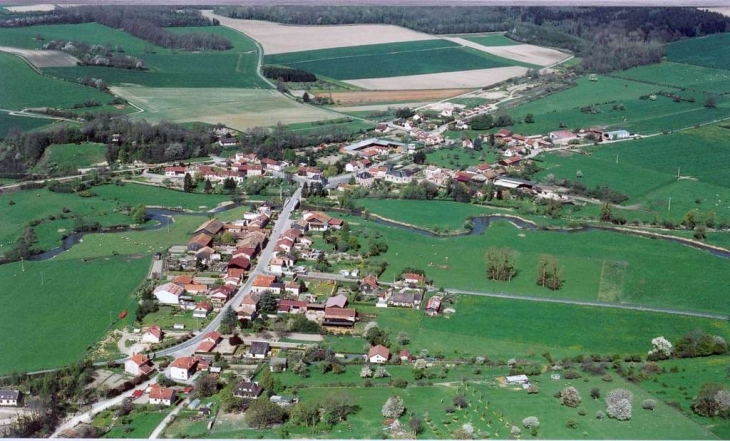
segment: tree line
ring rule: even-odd
[[[262,72],[265,77],[286,82],[314,82],[318,80],[315,74],[299,69],[285,67],[271,66],[262,66]]]
[[[167,7],[123,6],[82,6],[70,8],[59,8],[52,11],[31,14],[0,21],[0,27],[8,28],[55,24],[73,24],[94,22],[113,28],[122,30],[132,35],[161,47],[191,51],[206,50],[227,50],[233,47],[232,41],[213,34],[203,33],[194,33],[176,34],[164,29],[168,27],[217,26],[219,22],[202,16],[199,10]]]
[[[80,60],[83,65],[111,67],[127,69],[132,69],[145,70],[146,66],[142,60],[136,57],[122,54],[123,49],[120,45],[113,49],[111,44],[101,45],[97,45],[75,40],[71,41],[59,40],[53,40],[41,46],[45,50],[55,50],[67,52]]]

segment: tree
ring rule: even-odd
[[[625,389],[615,389],[608,393],[605,400],[606,402],[607,408],[606,412],[609,417],[622,421],[630,420],[632,415],[632,406],[631,402],[633,398],[633,394],[629,391]]]
[[[426,160],[426,155],[423,151],[419,151],[414,154],[413,158],[413,162],[416,164],[424,164]]]
[[[524,121],[524,122],[530,124],[535,122],[534,117],[535,116],[531,113],[529,113],[525,116]]]
[[[409,337],[406,331],[400,331],[397,335],[396,339],[397,341],[400,345],[407,345],[410,341]]]
[[[424,427],[423,422],[419,417],[414,415],[409,421],[408,423],[414,435],[414,436],[418,436],[420,434],[424,431]]]
[[[310,95],[306,92],[303,93],[302,99],[304,103],[310,103],[311,99]]]
[[[537,417],[531,416],[524,418],[522,421],[523,426],[528,429],[536,428],[539,427],[540,423]]]
[[[510,281],[515,276],[517,271],[516,269],[518,253],[508,248],[498,249],[495,247],[490,247],[487,251],[485,255],[487,270],[487,275],[489,279],[497,281]]]
[[[561,288],[563,280],[562,279],[562,270],[558,266],[558,262],[556,257],[551,255],[541,255],[538,262],[537,283],[539,285],[553,290],[557,290]]]
[[[654,359],[666,359],[670,357],[672,352],[672,344],[666,339],[662,336],[660,336],[655,338],[651,341],[653,349],[648,352],[648,355]]]
[[[600,220],[603,222],[610,222],[613,218],[612,214],[612,210],[609,202],[605,202],[602,206]]]
[[[223,190],[230,194],[231,193],[237,188],[237,184],[235,180],[230,177],[223,180]]]
[[[701,416],[708,417],[712,417],[720,415],[726,418],[730,418],[730,391],[723,385],[715,383],[704,383],[701,387],[697,395],[694,399],[692,404],[692,408],[695,413]]]
[[[453,397],[452,401],[454,405],[460,409],[468,408],[469,404],[467,400],[464,395],[459,395],[454,397]]]
[[[373,375],[373,378],[385,378],[390,377],[390,373],[383,367],[382,366],[378,366],[375,371]]]
[[[384,405],[382,409],[382,415],[386,418],[399,418],[405,412],[405,408],[404,403],[401,397],[397,396],[391,396]]]
[[[654,410],[656,406],[656,401],[652,399],[647,399],[642,402],[642,408],[646,410]]]
[[[476,136],[473,141],[473,147],[475,151],[482,151],[483,149],[483,141],[481,137],[480,136]]]
[[[204,191],[207,195],[208,194],[212,193],[213,189],[213,186],[210,180],[209,179],[205,179],[204,184]]]
[[[709,95],[706,100],[704,104],[704,107],[709,108],[716,108],[716,100],[714,96],[715,95]]]
[[[184,180],[183,189],[185,193],[191,193],[194,187],[194,185],[191,174],[190,173],[186,173],[184,177]]]
[[[135,224],[141,224],[145,222],[146,214],[146,208],[144,204],[139,204],[132,210],[131,215],[132,219]]]
[[[563,389],[560,394],[561,405],[562,404],[568,407],[576,407],[580,404],[581,400],[580,394],[575,387],[570,386]]]
[[[246,421],[250,427],[257,429],[267,428],[277,424],[280,424],[286,421],[288,415],[285,409],[267,399],[257,399],[252,402],[246,413]]]
[[[594,399],[599,399],[600,397],[600,389],[598,388],[592,388],[590,394],[591,398]]]
[[[360,372],[360,377],[363,378],[370,378],[373,376],[373,372],[369,365],[364,365]]]
[[[260,310],[267,313],[273,313],[277,311],[278,307],[278,303],[276,299],[269,290],[265,290],[261,295],[258,305]]]
[[[374,346],[378,345],[389,346],[389,340],[387,332],[377,327],[373,327],[366,332],[364,338],[370,345]]]
[[[205,375],[198,378],[197,382],[196,380],[195,393],[197,398],[206,398],[212,396],[217,393],[218,389],[218,385],[217,380],[214,376],[209,375]]]
[[[320,419],[319,407],[319,403],[310,401],[305,401],[298,404],[292,409],[291,418],[294,423],[308,428],[312,428],[316,426]]]
[[[229,305],[225,310],[220,324],[219,331],[223,334],[229,334],[233,332],[239,322],[236,314]]]

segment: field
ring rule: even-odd
[[[377,78],[346,81],[350,84],[367,89],[380,90],[403,90],[436,89],[472,88],[484,87],[501,82],[513,77],[524,75],[529,68],[518,66],[469,70],[465,71],[402,76],[390,78]]]
[[[399,42],[416,41],[436,38],[429,35],[396,26],[386,25],[356,25],[334,26],[307,26],[285,25],[265,21],[232,19],[205,11],[203,15],[219,20],[221,25],[233,28],[246,34],[258,41],[266,54],[274,54],[332,48]]]
[[[7,109],[19,109],[33,107],[43,107],[48,106],[64,108],[93,99],[101,103],[105,103],[110,100],[110,96],[92,88],[39,75],[21,59],[14,55],[0,52],[0,69],[4,73],[0,85],[0,108]]]
[[[450,149],[439,149],[427,154],[426,159],[426,164],[430,164],[451,169],[460,169],[475,165],[482,163],[493,163],[498,161],[498,155],[488,152],[480,152],[465,150],[460,148]]]
[[[467,93],[470,89],[447,89],[445,90],[413,90],[391,91],[368,91],[346,92],[338,92],[328,93],[327,96],[331,96],[334,101],[340,105],[353,107],[344,109],[337,108],[338,111],[344,111],[348,112],[357,111],[385,110],[393,103],[402,103],[401,105],[408,105],[412,107],[423,104],[423,101],[436,101]],[[363,104],[357,108],[353,108],[359,104]],[[377,106],[376,103],[386,103]]]
[[[473,34],[465,34],[454,36],[456,37],[460,37],[466,40],[471,41],[480,45],[489,47],[492,46],[504,46],[517,45],[522,44],[506,37],[502,34],[485,34],[481,35]]]
[[[668,44],[666,48],[666,56],[668,60],[676,62],[721,69],[730,69],[730,34],[726,33],[722,33],[698,38],[687,39]]]
[[[435,286],[491,292],[503,292],[545,297],[597,301],[599,297],[603,262],[626,262],[623,295],[617,302],[624,303],[713,312],[726,314],[730,311],[724,299],[723,280],[730,281],[730,261],[681,245],[605,231],[586,231],[573,233],[521,230],[506,222],[494,221],[483,235],[438,238],[407,231],[401,228],[386,226],[358,218],[352,218],[353,230],[379,231],[390,248],[382,258],[390,263],[382,277],[389,281],[405,267],[421,268],[434,280]],[[464,218],[457,213],[447,216],[439,204],[423,201],[382,200],[375,203],[389,206],[387,210],[372,205],[368,207],[372,213],[430,228],[435,224],[457,228]],[[484,251],[493,246],[499,248],[508,247],[519,252],[518,263],[518,275],[509,283],[491,281],[485,277]],[[563,270],[564,285],[559,291],[553,291],[536,286],[534,279],[539,256],[546,253],[554,254]],[[712,274],[712,277],[697,277],[697,274]],[[478,207],[466,205],[474,211]]]
[[[213,124],[222,123],[232,128],[243,130],[253,127],[274,125],[278,122],[289,124],[340,118],[343,116],[318,108],[297,103],[272,90],[219,88],[208,89],[126,87],[112,87],[113,92],[146,110],[139,116],[150,121],[159,121],[188,122],[199,121]]]
[[[38,68],[53,67],[64,67],[75,66],[79,61],[78,59],[64,52],[59,51],[41,50],[31,50],[0,46],[0,52],[4,52],[14,54],[20,56]]]
[[[188,193],[152,186],[132,184],[127,184],[123,186],[110,185],[95,187],[91,190],[101,198],[130,205],[143,204],[150,206],[158,206],[173,207],[196,211],[207,210],[215,208],[218,204],[229,200],[228,196],[220,195],[211,195],[195,193]]]
[[[74,144],[56,144],[49,146],[46,150],[37,167],[42,168],[46,168],[54,164],[59,168],[82,168],[91,166],[105,161],[106,147],[104,144],[92,143],[78,145]]]
[[[143,410],[137,408],[127,417],[131,419],[131,424],[126,425],[117,420],[113,410],[107,410],[103,411],[96,416],[91,424],[98,427],[114,426],[104,437],[117,439],[132,438],[140,439],[149,437],[153,431],[162,421],[172,409],[172,407],[155,410]],[[128,426],[131,430],[125,432],[125,426]]]
[[[340,48],[266,56],[266,63],[283,65],[308,71],[320,75],[344,81],[349,80],[383,78],[482,69],[505,67],[521,64],[468,48],[465,48],[446,40],[427,40],[405,43],[394,43],[369,46]]]
[[[364,132],[373,130],[376,124],[359,120],[337,122],[334,120],[331,122],[323,122],[319,121],[295,124],[288,125],[287,128],[292,131],[300,135],[307,135],[331,129],[335,129],[352,133]]]
[[[485,207],[448,201],[430,202],[406,200],[372,199],[359,199],[357,202],[372,213],[391,219],[428,229],[433,229],[437,228],[442,231],[447,230],[453,231],[462,229],[466,217],[493,214],[501,211]]]
[[[706,97],[703,93],[680,92],[679,90],[668,90],[686,97],[694,96],[696,101],[676,103],[670,98],[659,95],[655,101],[638,99],[641,95],[653,94],[663,90],[667,91],[667,87],[614,78],[599,76],[597,82],[592,82],[586,77],[579,79],[577,86],[536,100],[506,111],[518,122],[512,129],[518,133],[531,134],[544,134],[550,131],[559,130],[562,122],[571,129],[584,128],[592,126],[605,126],[625,129],[634,132],[647,134],[690,127],[694,125],[721,119],[730,116],[729,102],[718,99],[718,108],[712,109],[703,107]],[[581,113],[581,107],[592,105],[596,107],[597,113]],[[535,122],[530,124],[521,123],[527,113],[533,113]]]
[[[505,59],[511,60],[514,63],[533,67],[540,66],[546,66],[554,64],[570,56],[567,54],[553,49],[527,44],[523,44],[500,46],[483,46],[472,40],[455,37],[447,37],[447,39],[482,52],[488,54]]]
[[[722,94],[730,92],[730,71],[666,61],[658,64],[643,66],[612,74],[612,76],[626,79],[679,88],[684,88],[705,93],[713,93]]]
[[[55,120],[50,119],[19,116],[14,116],[4,112],[0,112],[0,139],[5,137],[10,129],[15,128],[25,131],[34,129],[52,124]]]
[[[0,331],[10,337],[5,340],[4,349],[14,355],[0,360],[0,372],[6,373],[15,370],[35,370],[54,367],[75,362],[85,355],[87,347],[97,341],[110,325],[110,315],[114,320],[121,310],[133,307],[134,301],[130,294],[145,275],[150,264],[150,259],[125,256],[100,259],[83,262],[78,260],[33,262],[24,262],[25,272],[21,271],[21,262],[0,265],[0,292],[4,306],[0,311]]]

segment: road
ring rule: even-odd
[[[187,406],[189,402],[189,398],[186,398],[175,407],[160,423],[153,431],[147,439],[158,439],[159,437],[173,419],[181,410]]]
[[[267,246],[260,255],[257,263],[253,270],[249,273],[247,281],[243,284],[234,297],[225,305],[214,319],[199,333],[194,337],[187,341],[175,346],[155,352],[157,357],[166,356],[173,356],[177,357],[190,354],[194,351],[194,349],[202,340],[205,334],[217,329],[221,322],[224,312],[228,306],[234,307],[241,302],[245,294],[249,291],[254,280],[257,276],[264,273],[273,254],[278,240],[281,234],[287,227],[290,221],[291,214],[300,201],[302,187],[299,187],[289,199],[283,207],[275,224]]]

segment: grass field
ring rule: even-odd
[[[3,139],[11,129],[16,128],[22,131],[26,131],[50,125],[55,121],[50,119],[15,116],[10,115],[4,112],[0,112],[0,139]]]
[[[377,126],[373,123],[358,120],[338,122],[336,120],[331,123],[319,121],[310,122],[295,124],[291,124],[287,126],[288,129],[301,135],[308,135],[323,131],[328,131],[334,129],[341,131],[352,133],[357,133],[363,131],[368,131],[372,130]]]
[[[0,360],[0,372],[6,373],[15,370],[33,370],[56,367],[78,361],[86,352],[86,348],[100,338],[110,325],[110,315],[114,320],[121,310],[132,307],[134,301],[130,295],[146,273],[150,264],[150,259],[125,256],[100,259],[83,262],[78,260],[33,262],[24,262],[25,272],[22,271],[20,261],[0,266],[0,297],[5,305],[0,311],[0,330],[10,338],[5,338],[4,349],[14,355]]]
[[[173,408],[168,408],[145,410],[137,408],[128,415],[132,422],[128,425],[131,430],[127,432],[124,429],[125,425],[116,420],[115,414],[113,410],[105,410],[95,416],[92,425],[99,427],[104,427],[113,426],[111,430],[103,436],[106,438],[112,438],[119,439],[132,438],[139,439],[149,437],[154,429],[158,426],[171,410]]]
[[[128,183],[123,186],[109,185],[96,187],[91,190],[101,198],[132,205],[143,204],[150,206],[178,207],[183,209],[197,211],[214,209],[221,202],[229,201],[231,199],[224,195],[212,195],[196,193],[186,193],[154,186],[131,184]]]
[[[64,108],[93,99],[104,104],[112,98],[108,95],[92,88],[39,75],[27,64],[21,59],[13,55],[5,53],[0,53],[0,69],[3,73],[0,83],[0,108],[7,109],[19,109],[31,107],[43,107],[47,106]]]
[[[46,150],[37,167],[42,168],[46,168],[55,164],[58,168],[67,167],[79,168],[88,167],[106,161],[105,155],[106,153],[106,145],[97,143],[86,143],[84,144],[56,144],[49,146]]]
[[[612,74],[612,76],[664,86],[668,86],[687,89],[707,93],[714,93],[723,94],[730,91],[730,71],[726,70],[676,63],[666,61],[659,64],[643,66]]]
[[[668,44],[666,48],[666,55],[668,60],[676,62],[722,69],[730,69],[730,34],[726,33],[721,33],[699,38],[686,39]]]
[[[451,169],[459,169],[483,163],[493,163],[498,161],[498,156],[493,153],[484,151],[478,152],[471,150],[466,150],[458,147],[453,149],[439,149],[427,154],[426,159],[426,163]]]
[[[448,201],[430,201],[432,202],[410,200],[374,199],[358,199],[357,203],[373,213],[391,219],[429,229],[437,227],[441,230],[461,230],[465,220],[471,216],[488,215],[504,211],[485,207]]]
[[[697,124],[718,120],[730,116],[730,102],[718,100],[718,108],[710,109],[704,107],[706,96],[701,93],[681,92],[684,97],[694,96],[696,101],[676,103],[668,97],[658,96],[655,101],[638,99],[640,96],[668,90],[678,93],[677,89],[615,78],[599,76],[598,82],[590,82],[587,77],[579,78],[577,86],[536,100],[506,111],[519,123],[512,127],[515,132],[527,134],[542,134],[559,129],[561,122],[572,129],[584,128],[592,126],[607,126],[645,134],[690,127]],[[579,108],[592,105],[598,109],[598,113],[582,113]],[[528,113],[533,113],[536,123],[528,124],[521,122]],[[620,110],[619,105],[624,105],[624,110]]]
[[[722,286],[730,280],[730,261],[681,245],[655,240],[639,238],[612,232],[596,231],[572,233],[518,230],[507,222],[493,222],[483,235],[439,238],[409,232],[399,228],[381,225],[358,218],[345,218],[352,222],[353,231],[380,231],[390,250],[381,258],[391,263],[381,277],[389,281],[405,267],[422,268],[438,287],[442,287],[594,301],[598,300],[602,269],[605,261],[626,263],[622,302],[636,304],[723,313],[729,313]],[[492,247],[508,247],[519,252],[517,276],[509,283],[486,280],[484,258],[485,249]],[[431,201],[378,201],[382,206],[391,205],[388,217],[429,227],[434,223],[429,217],[427,205],[436,205]],[[539,256],[546,253],[556,255],[563,272],[564,286],[558,292],[535,286],[535,276]],[[441,211],[441,218],[449,218],[453,227],[463,222],[463,213]],[[371,205],[370,211],[377,214],[385,211]],[[696,277],[705,273],[708,277]]]
[[[190,122],[197,121],[214,124],[223,123],[232,128],[242,130],[258,126],[270,126],[280,122],[284,124],[291,124],[342,118],[341,114],[330,112],[324,109],[297,103],[273,90],[227,88],[205,89],[201,88],[143,87],[113,87],[114,92],[146,111],[138,116],[150,121],[159,121]]]
[[[482,35],[470,34],[466,34],[464,35],[460,35],[460,37],[465,39],[487,47],[496,46],[506,46],[524,44],[508,38],[501,34],[486,34]]]
[[[143,60],[150,70],[143,71],[87,66],[80,66],[44,69],[48,74],[62,78],[72,80],[85,76],[101,78],[110,84],[136,84],[151,87],[216,87],[269,88],[270,86],[258,76],[256,69],[258,57],[256,45],[252,40],[240,33],[224,27],[206,27],[168,28],[172,33],[187,33],[192,32],[216,34],[230,40],[234,45],[233,49],[225,51],[190,52],[173,50],[154,46],[125,32],[94,23],[85,23],[74,25],[55,25],[0,30],[0,43],[4,45],[30,49],[42,47],[43,42],[34,40],[36,34],[42,34],[44,41],[57,40],[81,40],[89,43],[121,45],[127,55],[135,56]]]
[[[460,47],[455,43],[444,40],[428,40],[415,42],[395,43],[368,46],[328,49],[266,56],[266,62],[301,69],[338,80],[351,80],[367,78],[379,78],[436,73],[521,65],[520,63],[468,48]]]

